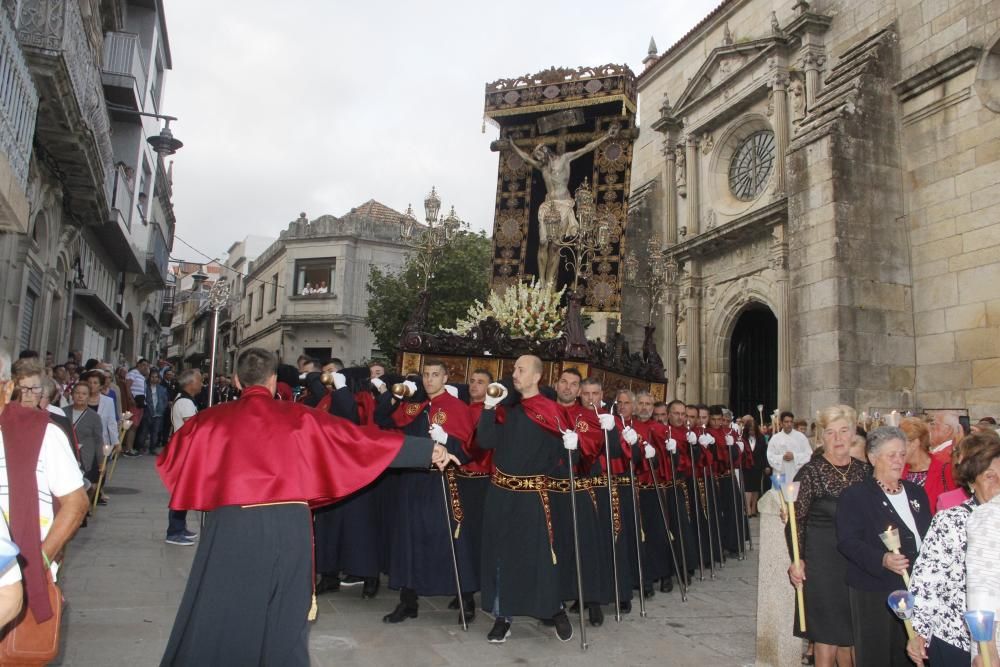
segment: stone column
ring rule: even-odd
[[[688,236],[694,236],[701,232],[699,192],[698,139],[693,135],[688,135],[686,141],[687,220]],[[689,368],[691,367],[689,358]]]
[[[688,264],[689,278],[687,283],[684,287],[687,297],[687,360],[686,364],[687,374],[687,399],[689,403],[693,401],[700,402],[704,401],[701,382],[702,376],[702,367],[700,358],[701,346],[700,310],[701,306],[701,282],[700,271],[695,260],[690,260]]]
[[[775,157],[775,182],[774,193],[776,197],[783,197],[786,193],[785,178],[785,157],[788,149],[790,132],[789,116],[787,94],[788,75],[782,69],[772,74],[771,82],[773,98],[774,116],[774,128],[776,144]]]
[[[806,81],[806,105],[807,110],[813,108],[817,96],[820,88],[820,72],[825,62],[825,56],[812,52],[807,52],[803,57],[803,69],[805,73]]]
[[[795,608],[795,593],[788,581],[787,570],[790,564],[785,538],[785,527],[780,517],[782,503],[775,491],[771,489],[759,501],[760,524],[758,565],[756,648],[756,664],[765,667],[793,667],[800,664],[802,647],[802,641],[794,637],[791,631]]]
[[[777,308],[776,314],[778,333],[778,370],[777,377],[778,381],[777,394],[778,408],[782,410],[792,410],[791,399],[791,316],[787,246],[784,240],[784,225],[779,225],[773,229],[773,244],[771,250],[771,266],[775,273],[775,281],[776,289],[775,300]]]
[[[677,199],[675,142],[665,138],[663,149],[665,160],[663,178],[663,201],[665,217],[664,222],[665,227],[663,237],[665,244],[669,246],[676,243],[678,234],[677,225]]]
[[[665,364],[666,377],[668,381],[667,394],[668,401],[676,397],[676,385],[678,374],[678,354],[676,334],[676,315],[675,310],[677,303],[675,287],[668,287],[663,309],[662,328],[664,347],[663,357]]]

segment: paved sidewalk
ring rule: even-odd
[[[493,620],[480,611],[466,634],[457,623],[457,612],[446,609],[448,598],[421,599],[420,617],[392,627],[381,623],[381,617],[393,608],[398,596],[384,587],[375,600],[361,600],[359,587],[343,587],[340,592],[319,596],[320,617],[311,629],[310,648],[313,666],[379,665],[605,665],[656,665],[738,667],[754,663],[756,592],[756,550],[745,562],[730,561],[714,581],[694,582],[687,604],[681,602],[679,592],[659,594],[647,602],[648,618],[639,618],[637,599],[632,613],[616,624],[608,607],[603,628],[588,628],[589,651],[581,653],[577,636],[566,645],[555,639],[553,631],[532,620],[515,619],[510,640],[498,647],[484,640]],[[64,617],[64,647],[57,665],[84,667],[105,664],[141,666],[158,664],[176,612],[195,549],[164,544],[167,496],[157,477],[151,456],[121,460],[107,494],[112,498],[71,543],[61,583],[68,602]],[[190,514],[189,528],[197,530],[198,514]]]

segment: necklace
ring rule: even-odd
[[[848,480],[848,474],[852,468],[853,462],[853,458],[851,458],[844,471],[841,471],[839,467],[834,464],[827,459],[825,459],[830,466],[842,479],[842,481],[846,483]]]
[[[897,487],[893,490],[889,488],[879,479],[875,478],[875,480],[881,489],[888,495],[894,495],[899,494],[902,490],[902,486],[897,483]]]

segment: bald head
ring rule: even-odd
[[[538,394],[538,387],[543,371],[543,364],[539,357],[532,355],[523,355],[516,360],[513,375],[513,380],[514,386],[524,397],[528,398]]]

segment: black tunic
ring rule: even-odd
[[[497,600],[501,616],[528,616],[545,619],[553,617],[561,608],[558,565],[553,562],[553,546],[550,541],[540,493],[508,490],[492,483],[487,492],[484,514],[481,569],[482,608],[492,613]],[[495,424],[495,410],[483,410],[478,425],[478,444],[482,449],[494,449],[494,463],[498,471],[512,476],[555,475],[565,452],[560,438],[540,427],[526,415],[519,404],[507,410],[505,424]]]

